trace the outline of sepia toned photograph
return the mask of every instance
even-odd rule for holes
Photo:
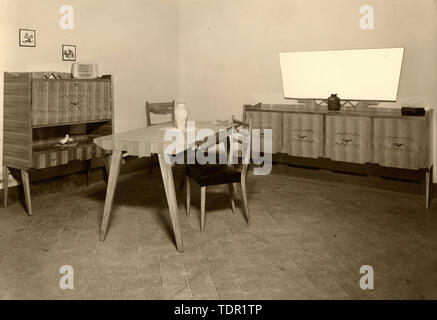
[[[62,57],[63,61],[76,61],[76,46],[72,45],[62,45]]]
[[[380,301],[437,300],[437,173],[433,166],[437,161],[437,0],[207,0],[103,0],[62,2],[57,0],[0,0],[0,181],[0,300],[126,300],[163,301],[161,318],[238,316],[269,317],[276,307],[292,310],[294,302],[303,300]]]
[[[35,47],[36,45],[36,31],[34,30],[23,29],[19,29],[19,45],[25,47]]]

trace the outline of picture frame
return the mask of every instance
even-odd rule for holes
[[[19,46],[24,47],[36,47],[36,30],[26,29],[19,29]]]
[[[74,45],[62,45],[62,60],[65,61],[76,61],[77,56],[76,55],[76,46]]]

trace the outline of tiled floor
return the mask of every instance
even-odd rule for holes
[[[254,223],[248,228],[240,208],[234,216],[229,207],[230,203],[224,187],[213,188],[207,191],[206,231],[200,234],[199,219],[199,190],[194,187],[192,215],[188,219],[185,214],[184,193],[180,192],[180,220],[185,251],[179,254],[175,249],[159,170],[155,169],[152,174],[144,172],[122,176],[117,192],[115,208],[106,242],[98,243],[98,229],[101,218],[106,184],[100,183],[53,195],[33,198],[34,216],[28,217],[19,202],[0,210],[0,299],[198,299],[425,299],[437,298],[437,199],[430,210],[426,213],[422,195],[396,192],[349,183],[348,176],[276,165],[271,176],[249,176],[249,203]],[[375,275],[374,290],[361,290],[359,285],[361,265],[372,265]],[[71,265],[74,269],[74,290],[60,290],[61,265]]]

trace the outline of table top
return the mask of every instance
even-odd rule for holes
[[[164,154],[167,147],[175,141],[174,137],[170,142],[164,141],[165,133],[169,130],[174,130],[175,133],[177,129],[169,123],[163,123],[165,124],[154,125],[147,127],[137,129],[118,133],[117,134],[100,137],[94,139],[94,143],[106,150],[127,152],[131,155],[141,157],[147,157],[154,153],[159,154]],[[213,131],[214,135],[218,135],[221,130],[225,130],[230,128],[232,124],[218,123],[211,121],[195,121],[195,134],[196,138],[187,142],[186,133],[184,133],[185,139],[183,148],[186,150],[196,145],[200,142],[204,141],[203,137],[196,137],[200,129],[208,129]]]

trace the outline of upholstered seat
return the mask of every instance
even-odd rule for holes
[[[205,186],[227,184],[241,182],[241,171],[235,168],[228,165],[223,165],[207,164],[205,165],[196,164],[192,165],[187,165],[187,175],[193,180],[201,187]]]

